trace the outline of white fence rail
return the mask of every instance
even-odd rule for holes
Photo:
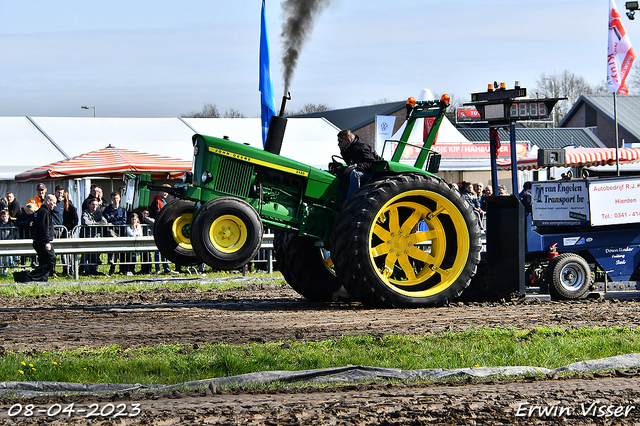
[[[77,256],[89,254],[114,253],[158,252],[153,236],[145,236],[143,237],[105,237],[83,238],[63,238],[54,240],[53,245],[56,255],[70,255],[75,256],[74,269],[74,275],[77,280],[79,275]],[[32,239],[17,239],[15,240],[0,240],[0,256],[35,256],[37,252],[32,248]],[[269,273],[273,272],[273,234],[264,234],[261,249],[266,251],[266,259],[257,259],[253,262],[265,262]]]

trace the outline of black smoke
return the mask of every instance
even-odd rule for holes
[[[312,31],[314,18],[318,14],[329,4],[331,0],[285,0],[281,3],[285,18],[282,26],[283,58],[282,57],[284,82],[285,88],[284,94],[288,92],[293,75],[296,68],[302,46]]]

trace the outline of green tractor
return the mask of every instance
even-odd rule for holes
[[[449,102],[446,94],[440,101],[408,102],[406,128],[396,147],[391,160],[380,160],[373,163],[373,177],[350,198],[343,200],[337,195],[341,180],[330,173],[279,155],[284,129],[276,120],[287,120],[276,115],[272,120],[272,128],[280,127],[279,142],[269,144],[271,128],[265,150],[224,139],[200,135],[193,136],[194,155],[192,172],[185,175],[184,183],[170,188],[153,186],[142,176],[137,178],[136,202],[132,208],[148,204],[149,190],[163,190],[179,198],[162,209],[155,221],[154,236],[157,247],[168,260],[184,266],[206,263],[215,269],[228,270],[240,268],[253,260],[261,246],[264,228],[272,229],[275,234],[274,244],[278,266],[286,281],[300,294],[311,301],[330,301],[347,296],[371,306],[392,307],[419,307],[441,305],[457,297],[468,287],[480,260],[480,229],[472,209],[456,188],[435,175],[441,156],[431,149]],[[418,147],[407,142],[417,118],[432,118],[433,124],[424,144]],[[413,167],[399,162],[407,145],[413,146],[419,153]]]

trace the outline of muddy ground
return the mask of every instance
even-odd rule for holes
[[[230,291],[169,290],[165,288],[138,292],[65,294],[41,297],[11,298],[0,297],[0,350],[25,351],[57,350],[118,344],[126,348],[179,342],[184,344],[268,342],[292,339],[311,341],[350,335],[431,334],[446,330],[461,331],[474,327],[510,327],[525,329],[540,326],[552,327],[609,326],[640,327],[639,301],[596,298],[571,302],[549,302],[530,300],[480,304],[456,303],[447,307],[424,309],[370,309],[357,304],[315,304],[301,299],[293,290],[268,283],[255,283]],[[335,386],[320,390],[309,388],[275,391],[235,390],[220,394],[220,390],[164,394],[129,394],[101,397],[39,397],[28,402],[44,410],[34,417],[10,416],[13,404],[28,404],[23,400],[3,400],[0,406],[0,424],[87,424],[87,412],[47,417],[46,410],[57,404],[88,408],[92,404],[107,413],[112,406],[120,408],[121,416],[91,417],[91,424],[373,424],[567,424],[640,424],[640,378],[634,371],[607,375],[599,374],[560,379],[470,380],[462,384],[386,384]],[[139,404],[139,414],[132,404]]]

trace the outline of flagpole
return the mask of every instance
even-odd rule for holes
[[[613,92],[614,114],[615,136],[615,146],[616,160],[616,164],[617,176],[620,176],[619,157],[619,145],[618,138],[619,140],[618,129],[617,106],[617,92]]]

